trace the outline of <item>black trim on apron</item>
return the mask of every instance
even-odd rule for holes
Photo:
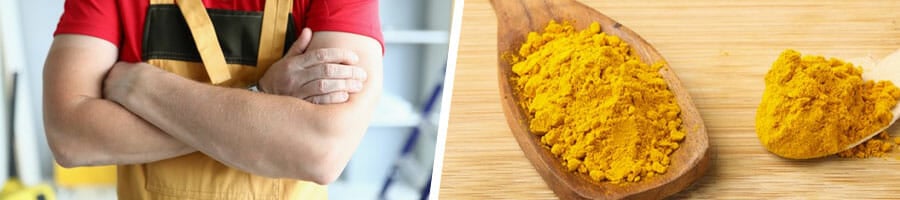
[[[150,5],[146,17],[143,37],[142,60],[157,59],[163,59],[196,62],[202,62],[192,35],[177,5]],[[215,9],[208,9],[209,16],[215,28],[217,36],[227,63],[253,66],[257,65],[257,59],[263,12],[251,12]],[[288,20],[284,52],[288,51],[297,38],[297,31],[292,17],[288,16]]]

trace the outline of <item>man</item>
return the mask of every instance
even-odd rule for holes
[[[303,197],[325,197],[324,187],[337,178],[361,140],[381,90],[382,78],[382,44],[376,1],[333,0],[329,1],[298,0],[274,3],[263,0],[173,0],[126,1],[104,0],[68,0],[45,65],[44,82],[44,110],[46,134],[56,161],[65,167],[119,164],[118,194],[120,199],[283,199]],[[259,92],[248,91],[239,84],[215,84],[214,68],[207,59],[210,48],[203,42],[220,42],[233,80],[242,77],[242,69],[269,69],[258,73]],[[299,37],[282,56],[278,54],[271,64],[261,64],[269,54],[261,53],[269,31],[286,25],[288,30],[280,30],[286,39],[270,41],[289,41],[294,37]],[[203,26],[194,25],[209,18],[216,29],[213,38],[199,37]],[[279,9],[291,11],[288,21],[268,20],[271,10]],[[181,48],[185,44],[171,41],[194,41],[196,49]],[[200,5],[201,12],[191,12],[190,5]],[[178,31],[185,21],[190,32]],[[210,77],[192,75],[206,71]],[[219,27],[239,27],[224,31]],[[308,27],[295,32],[292,27]],[[251,67],[234,67],[242,63]],[[160,33],[167,36],[155,39]],[[195,71],[183,74],[184,69]]]

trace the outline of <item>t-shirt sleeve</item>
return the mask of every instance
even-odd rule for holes
[[[378,6],[378,0],[313,0],[307,13],[307,26],[314,31],[335,31],[353,33],[371,37],[378,41],[382,46],[382,50],[384,50],[383,36],[381,30]]]
[[[66,0],[64,7],[64,11],[61,17],[54,35],[65,34],[79,34],[97,37],[108,41],[118,46],[120,41],[120,24],[116,0]]]

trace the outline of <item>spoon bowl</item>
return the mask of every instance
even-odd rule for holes
[[[852,59],[850,61],[857,65],[863,66],[863,71],[862,76],[863,80],[873,80],[877,81],[882,80],[891,81],[896,86],[900,87],[900,49],[899,49],[879,61],[871,57]],[[872,138],[893,125],[900,117],[900,101],[897,106],[896,104],[891,111],[893,117],[888,124],[860,140],[846,147],[844,150],[847,150],[859,145]]]
[[[681,191],[703,175],[709,166],[710,151],[706,129],[700,116],[689,95],[674,72],[665,63],[659,72],[667,83],[682,111],[681,116],[686,136],[680,147],[670,155],[672,162],[666,173],[633,183],[619,184],[594,181],[586,175],[567,171],[559,158],[555,157],[547,148],[541,146],[539,136],[532,134],[528,127],[528,118],[518,105],[516,96],[513,92],[510,78],[513,74],[510,63],[503,56],[519,48],[529,32],[540,32],[551,20],[572,22],[576,29],[583,29],[593,22],[598,22],[606,34],[618,36],[633,48],[633,54],[639,55],[643,62],[648,63],[666,62],[656,49],[637,34],[623,25],[587,6],[572,0],[490,0],[498,18],[498,30],[499,84],[504,112],[509,126],[521,149],[549,187],[562,199],[660,199]]]

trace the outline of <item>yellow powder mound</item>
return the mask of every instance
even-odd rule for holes
[[[900,97],[900,90],[889,81],[863,81],[861,77],[861,69],[837,59],[826,59],[820,56],[803,56],[794,50],[786,50],[775,62],[765,78],[766,87],[756,117],[756,130],[762,145],[771,152],[782,157],[794,159],[807,159],[835,154],[888,124],[892,117],[890,110]]]
[[[643,64],[629,46],[618,37],[601,33],[599,24],[595,23],[585,30],[578,31],[569,23],[559,24],[551,21],[545,28],[543,33],[531,32],[517,54],[511,58],[515,75],[511,80],[522,107],[528,115],[532,132],[541,136],[541,143],[562,161],[562,165],[573,171],[585,174],[597,181],[607,181],[615,183],[635,182],[645,178],[664,173],[672,162],[669,157],[685,137],[679,108],[674,95],[658,72],[664,63]]]

